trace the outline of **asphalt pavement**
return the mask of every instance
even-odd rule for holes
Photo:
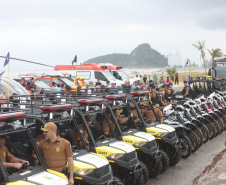
[[[190,157],[186,159],[182,159],[178,164],[174,166],[170,166],[168,170],[157,177],[158,178],[150,179],[145,185],[190,185],[195,184],[200,185],[205,183],[209,185],[222,184],[220,185],[226,184],[226,162],[225,155],[219,158],[218,156],[226,149],[225,145],[226,139],[226,130],[223,133],[211,140],[206,143],[194,153],[192,153]],[[217,170],[222,162],[222,166],[221,170],[223,171]],[[219,183],[214,183],[217,178],[219,179]],[[212,181],[208,178],[213,174]],[[210,168],[209,172],[205,170]],[[216,169],[215,173],[211,172]],[[224,181],[224,183],[221,183],[220,180]],[[216,163],[217,158],[219,160]]]

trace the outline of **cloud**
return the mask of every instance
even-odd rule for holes
[[[225,16],[226,1],[214,0],[216,1],[193,0],[189,1],[173,0],[169,1],[161,0],[157,1],[151,0],[127,0],[121,1],[117,0],[113,1],[99,0],[68,0],[62,1],[58,0],[38,1],[21,0],[21,1],[12,0],[1,2],[0,21],[0,55],[3,55],[10,51],[12,56],[33,61],[47,63],[51,65],[66,63],[70,64],[76,53],[78,56],[78,61],[82,62],[96,56],[113,53],[130,53],[134,48],[140,44],[148,42],[152,47],[165,55],[171,53],[175,53],[178,49],[184,58],[190,57],[192,60],[199,61],[199,52],[191,45],[197,40],[206,40],[207,49],[216,48],[220,48],[226,52],[225,24],[222,20]],[[30,65],[11,66],[16,68],[30,68]]]

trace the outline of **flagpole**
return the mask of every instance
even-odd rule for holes
[[[8,63],[8,100],[9,98],[9,61]]]

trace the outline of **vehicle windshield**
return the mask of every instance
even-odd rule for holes
[[[125,79],[130,79],[130,77],[123,71],[117,71],[122,78]]]
[[[41,81],[35,81],[35,85],[41,88],[50,88],[50,86],[45,83]]]
[[[214,69],[213,72],[214,73],[213,76],[216,77],[222,78],[226,78],[226,67],[215,67],[216,73],[216,75]]]
[[[103,75],[104,73],[105,75],[109,81],[113,81],[118,80],[108,71],[103,71]]]
[[[76,86],[73,82],[65,78],[60,79],[65,83],[70,86]]]

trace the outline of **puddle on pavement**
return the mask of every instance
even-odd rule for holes
[[[224,149],[224,150],[220,152],[220,153],[216,155],[212,162],[212,163],[205,167],[205,168],[202,173],[193,180],[193,184],[196,185],[201,184],[201,183],[207,176],[208,174],[209,176],[209,172],[216,167],[216,165],[219,161],[223,159],[223,155],[226,153],[226,149]]]

